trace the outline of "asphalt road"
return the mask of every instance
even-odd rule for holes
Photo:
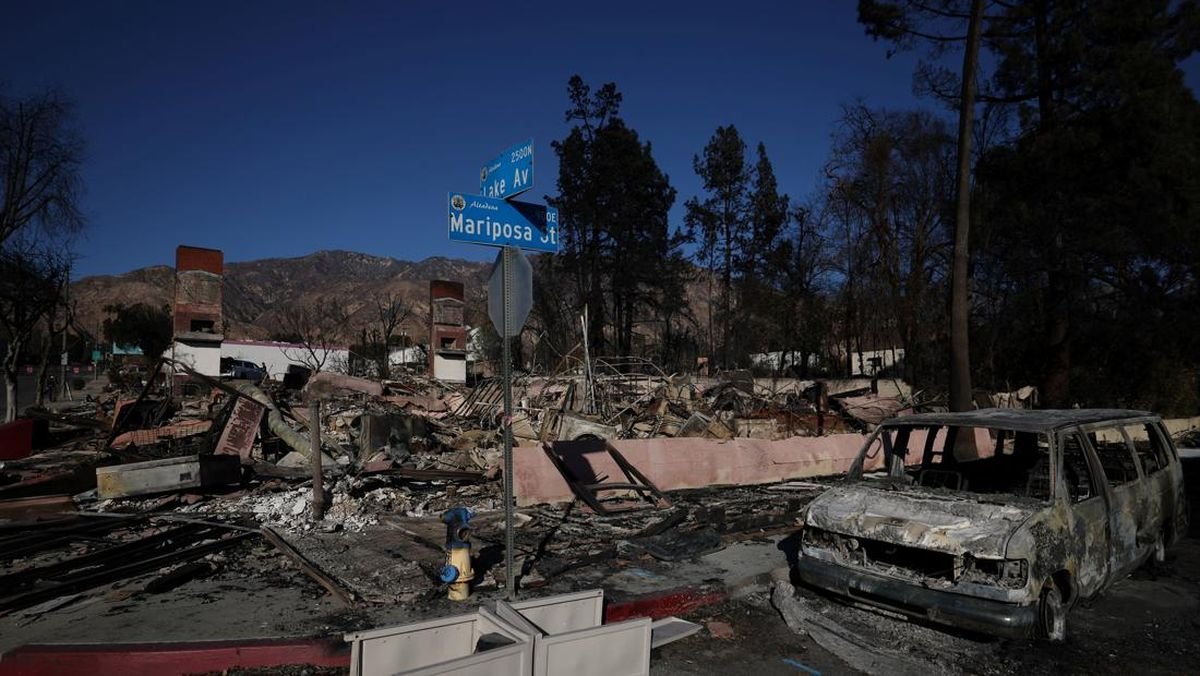
[[[18,377],[18,386],[17,393],[18,411],[23,410],[34,403],[35,399],[36,377],[32,374],[21,373]],[[0,416],[7,405],[7,387],[0,387]],[[70,373],[67,378],[83,377],[90,382],[92,377],[91,375],[86,375],[76,376]]]
[[[22,375],[18,377],[17,394],[18,410],[22,410],[27,407],[33,404],[35,396],[35,377],[32,375]],[[0,411],[7,409],[7,386],[0,389]]]

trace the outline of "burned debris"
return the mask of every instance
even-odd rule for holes
[[[31,412],[49,446],[26,457],[5,461],[0,495],[1,613],[26,622],[92,598],[148,599],[204,581],[244,580],[263,585],[286,583],[349,613],[403,607],[406,619],[458,617],[460,598],[488,604],[505,596],[501,387],[494,379],[459,385],[404,371],[378,381],[320,372],[301,382],[266,378],[258,383],[209,377],[174,359],[162,358],[150,371],[154,377],[49,411]],[[780,560],[805,569],[805,557],[822,550],[841,565],[941,592],[967,585],[1012,597],[1043,570],[1010,566],[1001,546],[1001,528],[1028,517],[1027,502],[1002,503],[1007,492],[1020,491],[1035,503],[1049,484],[993,471],[972,474],[969,464],[921,468],[910,489],[924,493],[911,501],[894,488],[850,504],[849,487],[829,477],[877,475],[902,448],[916,449],[901,464],[913,465],[944,446],[946,437],[924,432],[904,386],[872,381],[773,381],[734,375],[706,379],[665,374],[645,362],[595,360],[591,368],[518,377],[514,392],[514,578],[523,596],[574,594],[623,581],[637,590],[666,586],[697,562],[744,543],[769,543]],[[903,542],[885,538],[899,523],[882,514],[894,503],[913,520],[927,513],[930,525]],[[974,502],[956,501],[942,517],[933,512],[928,500],[967,487],[987,493]],[[1001,455],[1041,451],[1020,434],[1008,434]],[[929,547],[952,536],[964,542],[962,551]],[[895,433],[867,437],[878,424]],[[356,629],[388,622],[361,620]],[[975,438],[978,449],[997,437]]]
[[[0,504],[13,524],[8,548],[13,606],[55,595],[54,588],[81,594],[88,586],[75,580],[74,569],[114,568],[98,580],[122,580],[151,572],[175,580],[214,572],[187,563],[252,536],[264,540],[340,600],[416,598],[440,587],[434,574],[445,555],[439,536],[428,528],[450,509],[463,508],[476,515],[473,534],[480,557],[502,546],[503,529],[494,516],[501,507],[500,390],[494,379],[467,387],[408,373],[380,382],[321,372],[300,386],[268,379],[259,383],[210,377],[175,359],[164,357],[148,371],[150,377],[53,412],[34,412],[41,426],[53,426],[63,443],[5,465]],[[855,419],[797,382],[773,389],[749,378],[697,380],[660,373],[651,364],[597,360],[590,369],[519,379],[515,393],[519,414],[513,422],[518,474],[550,469],[567,492],[561,496],[519,493],[517,544],[521,586],[532,590],[568,572],[634,555],[667,562],[720,548],[729,537],[794,526],[803,498],[821,489],[816,485],[786,497],[765,489],[709,487],[771,483],[781,478],[732,475],[678,479],[640,448],[632,461],[621,445],[671,440],[682,444],[771,443],[801,435],[819,443],[821,434],[856,427]],[[414,583],[388,585],[336,554],[340,538],[385,530],[421,553],[407,570]],[[472,588],[502,587],[497,565],[481,566]],[[148,563],[130,568],[107,565],[129,551],[145,552]],[[319,519],[310,511],[314,493],[325,501]],[[69,534],[90,533],[85,544],[71,548]],[[782,478],[829,474],[822,466]],[[673,492],[669,497],[651,475],[663,476]],[[53,547],[65,547],[78,556],[53,556]]]

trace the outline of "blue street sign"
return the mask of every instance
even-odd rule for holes
[[[513,246],[528,250],[554,253],[558,251],[558,210],[541,205],[461,193],[448,193],[449,240],[496,246]]]
[[[495,198],[510,198],[532,188],[534,175],[533,170],[533,141],[529,140],[510,147],[480,169],[480,191],[482,195]]]

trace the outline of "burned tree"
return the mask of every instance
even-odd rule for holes
[[[32,226],[48,232],[69,232],[77,230],[83,223],[77,203],[80,190],[79,169],[82,157],[82,144],[71,127],[71,106],[57,94],[52,93],[24,98],[10,98],[0,92],[0,228],[0,244]]]
[[[904,349],[907,379],[923,384],[936,380],[930,344],[942,330],[935,318],[939,316],[939,298],[946,285],[946,254],[950,245],[949,196],[953,195],[953,137],[940,120],[924,112],[878,110],[859,105],[846,109],[827,168],[827,200],[842,240],[839,258],[842,267],[845,315],[842,338],[858,342],[860,354],[864,341],[881,346],[898,341]]]
[[[143,303],[128,305],[118,303],[105,306],[104,311],[110,315],[103,322],[104,333],[109,340],[124,346],[137,346],[151,363],[157,361],[172,344],[171,309],[165,305],[157,307]]]
[[[327,367],[332,352],[345,341],[345,332],[348,320],[347,312],[332,299],[321,299],[310,304],[291,306],[283,310],[280,316],[280,331],[294,339],[299,347],[284,349],[287,358],[301,362],[313,371],[318,372]]]
[[[584,307],[588,316],[586,332],[590,349],[598,354],[635,352],[635,328],[664,320],[663,308],[682,304],[680,283],[683,235],[670,225],[668,216],[677,194],[655,159],[651,147],[619,115],[622,98],[614,83],[607,83],[594,92],[579,76],[573,76],[567,85],[571,104],[565,119],[573,126],[565,138],[552,144],[559,159],[558,196],[548,199],[560,212],[561,252],[544,264],[535,279],[545,273],[561,278],[564,283],[554,294],[570,293],[570,299],[556,307],[551,303],[539,303],[538,310],[543,328],[550,332],[566,331],[573,337]]]
[[[390,374],[390,355],[393,339],[406,321],[412,317],[413,305],[409,299],[399,294],[391,293],[383,293],[374,297],[373,301],[376,317],[370,336],[375,352],[379,376],[386,379]]]
[[[17,384],[19,355],[28,344],[36,328],[59,303],[68,277],[69,259],[56,247],[49,247],[21,238],[12,238],[0,246],[0,327],[8,344],[3,363],[6,392],[5,421],[13,421],[17,414]]]
[[[39,351],[38,368],[36,379],[35,406],[39,407],[44,406],[50,369],[51,356],[56,353],[55,346],[62,346],[63,352],[67,351],[67,335],[73,324],[76,312],[76,304],[68,298],[69,277],[69,269],[67,274],[61,276],[56,285],[58,293],[54,304],[45,315],[43,326],[44,330]],[[63,392],[67,392],[67,386],[64,362],[62,382],[57,385]]]
[[[77,204],[80,189],[79,170],[82,154],[82,143],[71,127],[71,106],[55,93],[15,99],[0,92],[0,331],[0,339],[7,341],[4,365],[7,395],[5,417],[11,421],[16,415],[16,370],[19,356],[28,343],[36,327],[59,302],[68,276],[69,244],[57,236],[75,232],[83,223]]]

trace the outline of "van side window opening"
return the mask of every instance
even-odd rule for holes
[[[1153,424],[1125,425],[1124,430],[1133,444],[1137,455],[1147,476],[1168,466],[1170,459],[1169,453]]]
[[[1063,475],[1069,498],[1073,504],[1085,501],[1095,496],[1094,484],[1080,437],[1076,432],[1063,436]]]
[[[1136,460],[1124,435],[1119,427],[1098,429],[1088,433],[1088,438],[1096,452],[1105,476],[1110,486],[1119,486],[1137,480],[1138,476]]]
[[[881,429],[868,448],[865,454],[853,463],[847,475],[848,479],[853,481],[863,479],[865,474],[872,474],[881,470],[890,475],[896,465],[903,467],[903,460],[895,457],[891,453],[893,446],[892,439],[895,434],[895,430]]]

